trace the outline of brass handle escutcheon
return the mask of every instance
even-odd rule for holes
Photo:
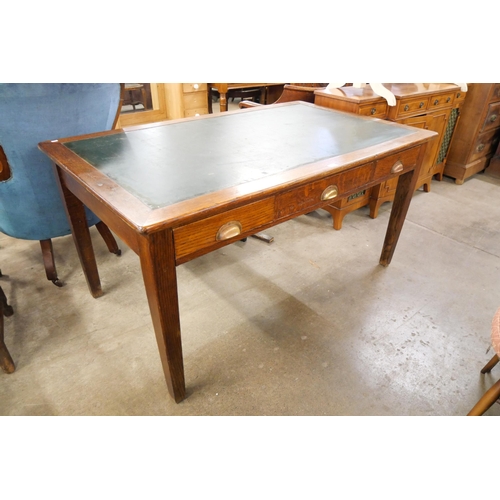
[[[238,221],[230,221],[219,228],[219,229],[216,235],[216,241],[223,241],[232,238],[241,234],[242,230],[242,224]]]
[[[437,98],[434,102],[434,106],[435,105],[439,104],[439,100]]]
[[[324,189],[324,190],[321,195],[321,200],[323,201],[332,199],[338,196],[338,187],[335,185],[331,185]]]
[[[460,98],[461,97],[461,93],[459,91],[457,94],[457,98]]]
[[[410,105],[406,105],[405,104],[404,111],[408,111],[410,109],[409,106]]]
[[[496,121],[496,120],[498,116],[497,114],[493,114],[493,116],[492,114],[489,120],[491,123],[495,121]]]
[[[420,108],[422,108],[424,106],[424,102],[420,102],[419,107]]]
[[[372,115],[376,113],[376,108],[371,108],[370,112],[371,112]]]
[[[446,103],[448,103],[452,100],[451,99],[449,96],[446,101]]]
[[[395,162],[391,169],[391,173],[396,173],[401,172],[404,168],[403,162],[399,160]]]
[[[480,152],[485,148],[485,144],[480,144],[479,146],[478,144],[477,151]]]

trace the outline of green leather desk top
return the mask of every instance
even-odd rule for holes
[[[292,105],[260,108],[257,112],[224,113],[201,119],[174,122],[87,139],[64,143],[67,147],[151,208],[160,208],[205,194],[259,179],[263,177],[379,144],[411,134],[411,130],[381,121],[364,119],[359,117],[297,102]]]

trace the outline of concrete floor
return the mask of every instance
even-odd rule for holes
[[[0,415],[464,415],[500,375],[500,366],[484,377],[478,372],[493,353],[487,353],[492,316],[500,305],[500,180],[480,173],[459,186],[450,179],[432,183],[431,193],[416,192],[391,265],[387,269],[377,265],[391,204],[383,204],[378,219],[370,219],[366,207],[346,216],[342,230],[334,231],[329,214],[321,210],[287,222],[268,231],[276,240],[270,245],[251,237],[178,267],[178,274],[185,369],[188,398],[176,405],[168,395],[153,332],[137,256],[120,241],[123,253],[120,258],[108,253],[96,229],[91,229],[105,295],[97,300],[90,297],[70,236],[53,240],[59,276],[66,284],[61,289],[46,281],[38,243],[0,236],[2,278],[0,283],[16,313],[5,321],[5,339],[17,366],[15,374],[0,373]],[[495,404],[486,415],[500,415],[500,405]]]

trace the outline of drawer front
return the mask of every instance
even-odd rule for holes
[[[281,194],[276,197],[276,219],[281,219],[295,214],[304,213],[329,204],[338,199],[353,193],[355,191],[359,191],[361,186],[370,182],[372,176],[373,166],[373,162],[320,180],[313,183],[309,183]],[[322,200],[322,195],[331,197]]]
[[[422,112],[426,110],[428,106],[428,97],[421,97],[423,98],[402,99],[399,105],[397,117],[401,117],[416,113],[417,112],[422,111]]]
[[[500,83],[496,83],[494,86],[493,93],[492,92],[491,102],[498,100],[500,100]]]
[[[176,260],[204,249],[215,247],[223,241],[229,242],[236,241],[256,231],[261,226],[274,220],[274,196],[238,208],[179,227],[174,229],[174,236]]]
[[[499,117],[500,109],[500,102],[489,104],[488,108],[488,112],[482,128],[482,132],[496,128],[500,126],[500,115]]]
[[[201,91],[207,91],[207,84],[205,83],[183,83],[183,92],[185,93],[189,93]]]
[[[472,162],[478,159],[488,155],[494,152],[498,144],[500,138],[498,130],[491,130],[484,133],[479,134],[473,148],[468,162]]]
[[[190,117],[197,116],[201,115],[208,114],[208,107],[200,107],[202,108],[198,108],[187,110],[185,110],[184,115],[186,117]]]
[[[435,109],[438,109],[446,107],[451,106],[453,102],[455,97],[455,92],[433,96],[429,98],[428,110],[431,111]]]
[[[208,106],[207,97],[207,93],[192,93],[190,94],[185,94],[183,99],[184,103],[184,109],[189,110],[198,108],[207,107]]]
[[[366,116],[372,116],[378,118],[387,118],[387,110],[388,106],[386,102],[382,103],[377,103],[370,105],[359,106],[359,114]]]
[[[463,90],[457,90],[459,91],[455,92],[455,98],[454,102],[457,104],[464,101],[466,97],[467,93],[462,91]]]
[[[376,162],[374,180],[382,180],[391,176],[400,174],[406,171],[410,170],[416,166],[420,150],[420,147],[416,147],[391,155]]]

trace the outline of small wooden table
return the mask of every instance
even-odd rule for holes
[[[208,95],[209,105],[209,111],[211,114],[211,89],[216,88],[220,95],[220,112],[226,112],[228,108],[227,105],[227,95],[229,91],[238,89],[239,90],[257,88],[261,88],[261,104],[266,104],[271,103],[278,99],[281,94],[284,84],[282,83],[208,83],[209,91]]]
[[[212,115],[140,126],[74,138],[43,142],[38,147],[53,160],[77,249],[92,296],[99,297],[102,293],[97,267],[82,202],[98,215],[125,243],[139,255],[145,287],[168,390],[177,403],[186,398],[176,275],[176,266],[270,227],[322,207],[337,197],[344,197],[387,179],[400,176],[380,260],[383,266],[389,265],[410,203],[427,143],[436,133],[340,112],[301,102],[292,102]]]

